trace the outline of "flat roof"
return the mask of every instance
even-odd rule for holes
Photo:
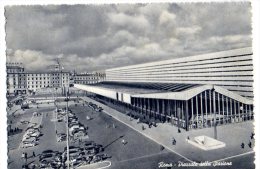
[[[202,86],[199,84],[189,84],[171,83],[126,83],[108,82],[100,82],[102,83],[95,84],[95,86],[100,87],[108,88],[111,89],[115,89],[116,91],[120,90],[120,91],[132,94],[140,93],[138,94],[144,93],[171,92],[177,92],[189,89],[195,87]]]
[[[130,86],[118,84],[106,83],[97,83],[99,84],[91,85],[91,86],[95,87],[99,87],[108,89],[124,93],[134,94],[138,94],[155,93],[160,93],[163,91],[156,89],[151,89],[139,87]],[[165,92],[167,92],[166,90]]]

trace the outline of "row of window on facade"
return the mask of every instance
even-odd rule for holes
[[[76,81],[73,83],[78,84],[94,84],[100,82],[98,81]]]
[[[84,77],[86,78],[80,77],[75,77],[75,80],[87,80],[100,79],[97,77]]]

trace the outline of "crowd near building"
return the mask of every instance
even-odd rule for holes
[[[253,102],[253,77],[252,48],[244,48],[194,56],[178,58],[170,60],[147,63],[116,68],[105,70],[106,78],[104,82],[93,85],[74,84],[75,87],[86,91],[96,95],[97,98],[109,101],[129,108],[151,119],[158,119],[162,122],[170,122],[175,125],[188,130],[196,128],[211,127],[216,124],[221,125],[230,123],[241,122],[254,119]]]

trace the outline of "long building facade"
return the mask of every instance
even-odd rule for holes
[[[110,69],[106,70],[106,81],[112,82],[133,83],[141,83],[145,82],[154,83],[170,83],[193,84],[208,84],[217,85],[239,94],[239,95],[251,98],[253,97],[253,73],[252,50],[251,48],[243,48],[227,51],[214,53],[194,56],[182,58],[150,63],[135,65]]]
[[[95,94],[100,98],[115,101],[119,104],[132,108],[145,117],[152,119],[159,119],[163,122],[170,122],[179,127],[185,128],[187,130],[231,123],[241,122],[254,119],[253,94],[253,66],[252,57],[253,53],[251,48],[242,48],[233,50],[194,56],[163,61],[135,65],[116,68],[106,70],[106,82],[97,86],[79,85],[74,86],[78,88]]]

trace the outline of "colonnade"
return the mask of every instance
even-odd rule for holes
[[[253,109],[253,105],[245,104],[221,94],[213,90],[207,90],[199,94],[188,100],[179,100],[161,99],[133,97],[131,99],[131,103],[135,110],[142,114],[148,115],[151,118],[157,118],[163,121],[168,121],[175,125],[177,125],[188,130],[192,128],[214,127],[214,117],[216,120],[216,125],[220,125],[229,123],[240,122],[248,120],[252,120],[254,117]]]

